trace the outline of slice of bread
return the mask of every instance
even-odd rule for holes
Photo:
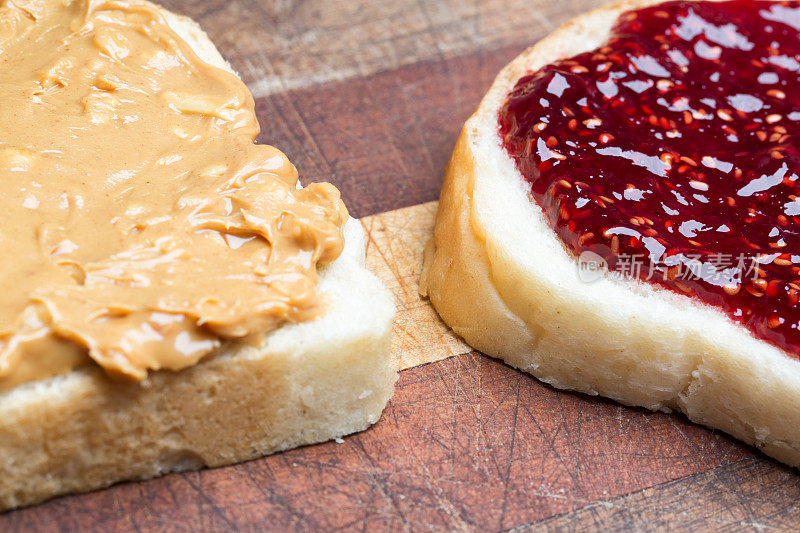
[[[376,422],[392,393],[397,376],[389,357],[391,325],[395,310],[391,294],[365,267],[364,228],[352,218],[344,226],[345,246],[340,258],[320,269],[319,286],[328,307],[320,318],[308,322],[285,325],[268,335],[265,346],[256,347],[230,342],[219,353],[186,370],[153,372],[143,383],[123,383],[110,380],[97,365],[81,368],[68,374],[25,384],[0,394],[0,510],[31,504],[59,494],[97,489],[122,480],[149,478],[170,472],[235,463],[304,444],[315,443],[359,431]],[[171,26],[208,63],[231,70],[208,38],[193,21],[165,12]]]
[[[692,420],[725,431],[790,465],[800,465],[800,360],[757,338],[717,309],[648,283],[608,278],[587,284],[579,279],[576,259],[550,227],[540,207],[529,198],[528,187],[500,142],[497,115],[508,93],[520,77],[560,58],[595,49],[604,42],[620,12],[657,3],[651,0],[614,3],[580,16],[520,55],[501,71],[473,116],[467,121],[447,170],[436,222],[435,237],[428,246],[421,285],[444,320],[473,347],[525,371],[554,386],[612,398],[626,404],[657,410],[679,409]]]

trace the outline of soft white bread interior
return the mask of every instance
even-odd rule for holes
[[[629,1],[605,6],[577,18],[520,55],[501,72],[473,116],[467,121],[447,170],[432,243],[428,246],[421,285],[444,320],[472,346],[531,374],[555,387],[602,395],[627,404],[658,410],[680,409],[692,420],[727,432],[790,465],[800,465],[800,360],[757,338],[716,309],[648,283],[607,278],[589,284],[579,279],[576,259],[549,226],[540,207],[529,198],[527,185],[502,146],[498,130],[498,112],[507,94],[521,76],[556,60],[594,49],[607,39],[611,26],[622,11],[656,3],[652,1]]]
[[[395,310],[391,294],[365,267],[364,231],[359,222],[351,218],[344,227],[345,247],[339,259],[320,269],[319,290],[324,293],[327,309],[320,318],[308,322],[286,325],[268,335],[265,345],[255,347],[232,342],[216,355],[180,372],[155,371],[142,383],[122,383],[109,380],[97,366],[84,367],[65,375],[22,385],[0,394],[0,510],[31,504],[59,494],[92,490],[126,479],[143,479],[175,471],[235,463],[304,444],[315,443],[365,429],[377,420],[393,392],[397,375],[388,356],[391,326]],[[169,15],[170,24],[208,63],[229,68],[200,28],[190,20]]]

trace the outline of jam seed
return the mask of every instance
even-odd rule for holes
[[[798,301],[800,301],[800,294],[797,290],[790,288],[787,293],[787,298],[791,305],[797,305]]]
[[[737,283],[738,284],[729,284],[724,286],[723,288],[726,293],[730,295],[736,295],[740,291],[741,285]]]
[[[680,271],[680,267],[676,265],[671,267],[670,267],[666,270],[665,275],[665,280],[669,281],[673,281],[676,278]]]
[[[691,288],[685,284],[681,282],[675,281],[677,282],[674,282],[676,287],[682,291],[686,293],[687,293],[691,292]]]
[[[781,325],[783,321],[781,318],[776,315],[772,315],[767,321],[767,326],[772,329],[776,329],[777,328]]]
[[[759,291],[752,287],[748,286],[746,288],[747,292],[754,296],[758,298],[763,297],[764,293]]]
[[[672,81],[665,79],[660,79],[656,84],[658,90],[661,91],[666,91],[670,89],[675,85]]]

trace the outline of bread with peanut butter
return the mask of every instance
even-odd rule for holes
[[[800,10],[796,1],[668,2],[625,0],[582,14],[516,58],[500,72],[475,113],[466,122],[446,172],[433,239],[427,250],[421,285],[444,320],[472,346],[529,373],[555,387],[608,397],[626,404],[657,410],[680,410],[693,421],[725,431],[789,465],[800,466],[800,363],[798,287],[800,264],[797,131],[800,118],[798,25]]]
[[[376,422],[393,391],[396,375],[387,353],[394,309],[391,295],[364,266],[364,235],[360,223],[349,216],[336,188],[324,183],[300,186],[296,169],[278,149],[253,143],[259,131],[251,95],[196,23],[142,0],[42,0],[5,3],[0,6],[0,56],[4,65],[0,81],[0,245],[4,254],[0,269],[0,510],[32,504],[56,495],[100,488],[122,480],[143,479],[185,469],[225,465],[359,431]]]

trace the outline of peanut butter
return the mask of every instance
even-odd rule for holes
[[[149,370],[186,368],[218,349],[226,340],[257,337],[285,323],[311,319],[324,311],[317,288],[317,266],[335,260],[343,248],[342,226],[348,215],[334,186],[323,183],[297,188],[297,171],[277,148],[253,144],[259,130],[250,93],[235,75],[203,61],[168,24],[163,10],[146,2],[134,0],[0,0],[0,251],[0,390],[69,371],[93,360],[113,376],[142,381]]]

